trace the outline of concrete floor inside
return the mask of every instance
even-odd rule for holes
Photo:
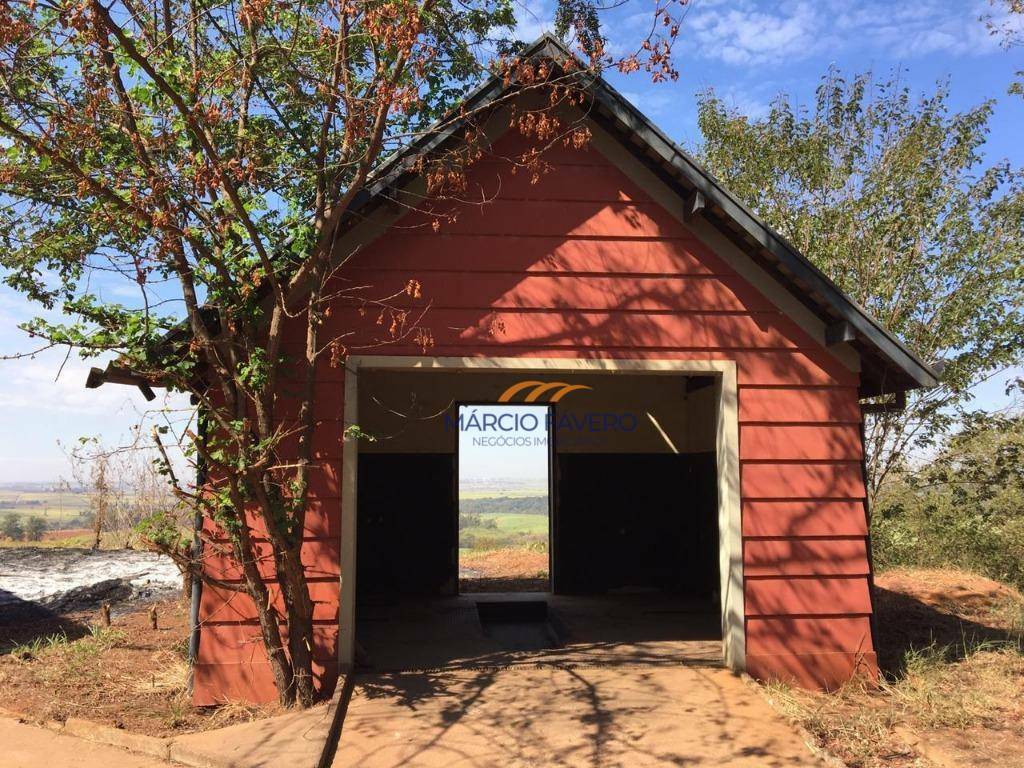
[[[705,603],[654,595],[575,597],[517,593],[504,595],[469,595],[435,601],[360,606],[358,639],[371,667],[358,670],[333,765],[366,768],[568,766],[595,768],[611,766],[820,766],[805,744],[754,688],[722,666],[718,614]]]
[[[802,768],[822,765],[800,737],[754,688],[724,668],[677,664],[673,665],[569,666],[520,666],[358,675],[333,764],[334,768],[512,768],[566,766],[585,768],[676,768],[680,766],[756,768]]]
[[[399,671],[493,667],[526,664],[572,665],[577,664],[689,664],[718,665],[722,660],[718,607],[701,600],[655,594],[584,596],[553,595],[548,593],[493,593],[461,595],[457,597],[360,605],[357,611],[357,635],[362,665],[372,671]]]

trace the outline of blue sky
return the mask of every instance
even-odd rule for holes
[[[964,110],[990,98],[997,101],[985,150],[991,160],[1009,158],[1017,167],[1024,164],[1024,99],[1005,94],[1014,71],[1024,69],[1024,48],[1004,52],[978,17],[993,10],[985,0],[921,0],[909,3],[837,0],[691,0],[675,52],[680,81],[652,86],[642,75],[610,75],[611,82],[677,141],[693,149],[699,142],[694,94],[712,87],[730,104],[751,116],[763,114],[774,95],[784,91],[809,104],[820,77],[831,64],[848,74],[870,70],[882,78],[899,68],[902,80],[915,90],[933,90],[936,82],[949,78],[952,107]],[[58,441],[73,442],[80,436],[102,435],[108,444],[127,439],[139,413],[150,407],[134,389],[110,386],[91,392],[82,388],[90,363],[71,357],[57,378],[64,355],[49,351],[32,360],[0,361],[0,482],[53,480],[71,473]],[[32,349],[15,324],[31,317],[31,309],[7,287],[0,287],[0,355]],[[646,0],[631,0],[614,12],[609,26],[613,54],[641,37],[653,4]],[[528,2],[519,12],[521,35],[529,39],[552,27],[554,2]],[[998,376],[979,390],[978,403],[992,408],[1003,404],[1004,376]]]
[[[508,405],[504,406],[460,406],[460,414],[463,418],[463,426],[459,434],[459,449],[458,466],[460,486],[465,486],[465,481],[500,479],[531,483],[530,490],[544,489],[548,475],[549,435],[547,420],[548,406]],[[482,422],[486,416],[500,417],[506,415],[502,429],[482,429],[468,420],[471,412]],[[516,418],[509,419],[508,414]]]

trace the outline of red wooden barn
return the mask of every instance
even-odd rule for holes
[[[416,333],[352,354],[343,368],[325,368],[318,381],[315,499],[305,547],[317,628],[317,674],[328,689],[354,661],[357,643],[373,658],[374,643],[355,634],[380,615],[383,593],[399,601],[458,598],[455,549],[457,435],[451,428],[458,405],[525,401],[549,403],[555,421],[571,427],[555,436],[552,458],[551,596],[648,594],[665,584],[712,596],[715,616],[708,631],[721,662],[760,678],[790,679],[809,686],[835,686],[859,669],[874,674],[871,574],[863,467],[862,399],[885,395],[897,402],[908,389],[935,385],[935,374],[600,78],[588,86],[583,109],[592,140],[582,150],[559,145],[544,156],[551,167],[537,181],[494,158],[517,156],[529,147],[500,106],[488,129],[489,152],[472,169],[463,202],[424,203],[425,185],[412,160],[460,138],[458,123],[425,137],[384,165],[337,239],[338,287],[368,285],[383,296],[419,280],[422,296],[405,299],[433,341],[425,351]],[[202,591],[194,695],[197,705],[232,699],[264,701],[275,697],[251,603],[208,586]],[[339,329],[358,327],[370,340],[387,335],[377,316],[341,304],[327,322]],[[511,100],[509,86],[494,78],[468,98],[471,107]],[[558,41],[545,36],[529,54],[563,60],[568,54]],[[370,442],[343,436],[346,423],[385,438]],[[408,629],[408,648],[430,640],[421,628]]]

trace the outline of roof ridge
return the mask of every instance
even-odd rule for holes
[[[745,235],[788,272],[779,269],[773,278],[800,301],[812,303],[829,318],[821,318],[829,325],[837,315],[854,332],[856,340],[870,347],[883,360],[906,376],[910,384],[886,382],[883,376],[876,389],[864,395],[891,393],[917,387],[931,387],[938,384],[939,374],[840,288],[789,241],[767,224],[680,145],[675,142],[611,85],[599,72],[583,85],[591,97],[639,141],[627,142],[627,148],[650,162],[651,157],[660,160],[672,187],[681,178],[693,189],[702,193],[742,230]],[[436,150],[466,125],[468,104],[472,111],[484,108],[518,86],[514,83],[507,84],[492,71],[480,84],[471,90],[458,106],[423,130],[412,142],[392,153],[380,163],[344,212],[338,225],[363,218],[366,207],[400,184],[404,175],[413,173],[409,157],[420,157]],[[522,58],[566,56],[582,63],[564,41],[548,30],[522,50]],[[93,386],[103,382],[97,378]]]

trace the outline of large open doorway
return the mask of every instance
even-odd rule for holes
[[[552,405],[486,404],[457,405],[459,432],[457,451],[458,520],[459,538],[459,593],[486,593],[550,592],[552,558],[551,535],[551,511]]]
[[[416,669],[460,665],[535,663],[727,661],[742,665],[742,614],[735,442],[735,384],[729,363],[666,363],[663,368],[639,361],[600,361],[595,371],[582,361],[551,361],[552,370],[529,368],[538,361],[483,361],[479,370],[463,358],[425,368],[418,362],[379,358],[348,376],[345,417],[374,439],[346,445],[345,478],[357,480],[357,491],[345,485],[342,573],[356,569],[359,590],[342,580],[342,664],[348,636],[354,660],[357,628],[362,661],[377,670]],[[500,414],[546,414],[545,429],[531,436],[547,474],[514,472],[512,459],[491,453],[500,470],[480,469],[481,457],[465,453],[463,426],[472,407],[481,426],[484,409],[498,402],[505,410],[491,411],[486,436],[505,434],[497,425]],[[477,565],[489,561],[514,564],[507,574],[487,575]],[[546,572],[520,568],[532,546]],[[516,510],[517,499],[529,498],[536,509]],[[532,577],[524,592],[505,587]],[[482,589],[469,587],[469,576],[483,581]]]

